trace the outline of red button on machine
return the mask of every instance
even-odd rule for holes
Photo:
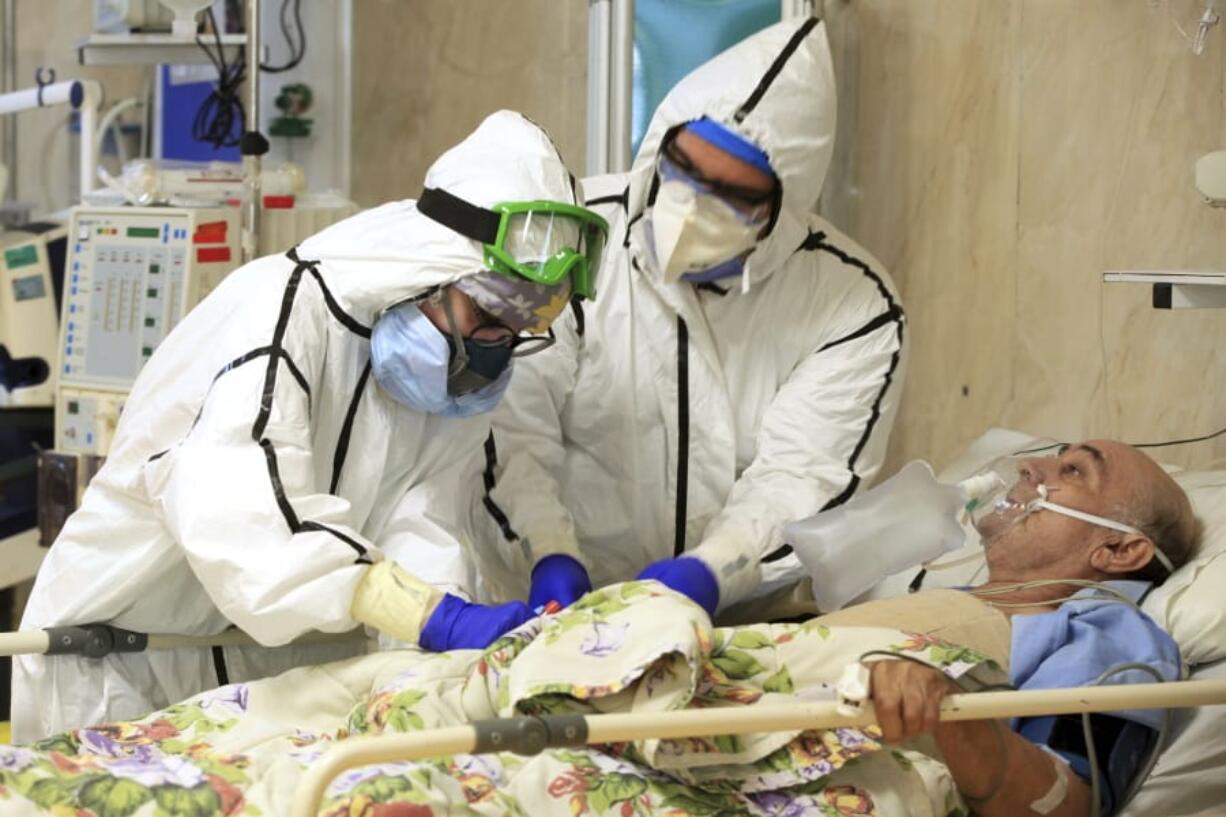
[[[231,259],[231,249],[227,246],[221,246],[219,247],[198,247],[196,253],[197,263],[210,263],[229,262]]]
[[[193,244],[218,244],[226,242],[228,226],[226,221],[216,221],[198,225],[192,237]]]

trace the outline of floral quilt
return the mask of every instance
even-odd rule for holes
[[[287,812],[302,771],[336,741],[350,736],[422,730],[485,718],[547,713],[658,712],[663,720],[669,711],[830,699],[843,667],[868,650],[887,650],[928,661],[955,678],[971,672],[985,682],[996,680],[993,662],[970,650],[904,631],[869,627],[827,627],[818,619],[802,624],[713,628],[701,609],[657,584],[635,582],[596,591],[555,616],[537,618],[484,650],[433,654],[415,651],[386,652],[289,672],[267,680],[224,686],[138,720],[79,729],[25,747],[0,747],[0,815],[49,814],[58,817],[204,817],[208,815],[279,815]],[[953,815],[967,812],[931,742],[885,747],[876,728],[830,730],[660,740],[547,751],[531,758],[510,754],[454,756],[357,768],[333,780],[320,811],[328,817],[426,817],[430,815],[532,815],[567,817],[694,817],[846,815]]]

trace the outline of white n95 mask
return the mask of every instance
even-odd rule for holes
[[[658,270],[666,282],[677,282],[683,275],[702,272],[742,255],[754,247],[763,225],[759,223],[748,223],[736,209],[716,196],[696,190],[692,183],[677,179],[661,180],[655,201],[647,215],[647,231]]]

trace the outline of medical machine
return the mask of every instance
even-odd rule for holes
[[[282,254],[312,235],[331,225],[357,213],[359,209],[355,203],[336,193],[306,193],[293,196],[276,196],[266,195],[261,210],[261,231],[258,237],[258,256]]]
[[[80,208],[75,211],[71,222],[57,370],[59,385],[56,402],[56,449],[62,453],[105,455],[126,395],[144,363],[181,318],[239,264],[239,213],[234,208]]]
[[[52,370],[55,360],[58,335],[58,304],[62,282],[66,230],[63,226],[51,223],[39,223],[0,233],[0,409],[12,407],[50,407],[53,402],[55,383]]]
[[[84,492],[90,481],[102,466],[104,457],[92,455],[65,454],[51,450],[43,450],[38,453],[37,468],[37,508],[36,523],[38,530],[38,544],[43,547],[50,547],[70,515],[79,507]]]
[[[33,527],[36,515],[38,449],[50,447],[52,440],[58,312],[58,302],[62,286],[65,228],[53,223],[28,224],[19,229],[0,232],[0,540]]]

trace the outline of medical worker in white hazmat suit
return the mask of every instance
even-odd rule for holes
[[[495,479],[486,504],[502,536],[490,561],[507,597],[525,591],[523,577],[532,571],[530,606],[549,599],[568,604],[591,586],[635,578],[654,578],[696,600],[710,612],[805,575],[783,542],[783,525],[842,502],[879,470],[901,390],[904,367],[904,315],[892,281],[870,254],[813,213],[831,156],[835,131],[835,85],[824,23],[809,19],[781,23],[754,35],[695,70],[671,91],[656,111],[630,173],[585,179],[586,203],[610,220],[610,236],[597,301],[565,314],[555,325],[557,344],[525,362],[496,416],[486,469]]]
[[[306,240],[288,255],[257,259],[231,275],[175,328],[137,378],[104,465],[44,561],[24,617],[22,629],[100,622],[142,633],[212,635],[236,625],[270,648],[285,644],[308,631],[345,632],[364,623],[385,638],[430,648],[482,647],[532,615],[522,601],[495,606],[469,603],[460,593],[473,588],[471,560],[462,545],[466,498],[480,491],[459,481],[489,433],[489,414],[511,380],[511,356],[546,344],[520,332],[543,333],[573,295],[590,296],[604,221],[575,205],[574,182],[545,132],[514,112],[499,112],[487,118],[475,132],[432,164],[418,200],[393,203],[357,215]],[[219,684],[269,675],[296,665],[334,659],[356,648],[316,645],[277,648],[184,649],[111,654],[97,659],[77,655],[24,656],[14,663],[13,738],[22,741],[110,719],[137,717]],[[396,563],[409,555],[422,567],[414,575]]]

